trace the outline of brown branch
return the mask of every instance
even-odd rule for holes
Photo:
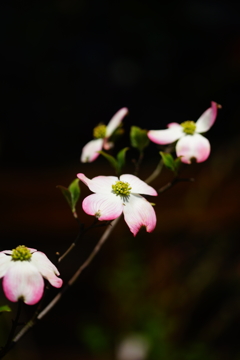
[[[191,182],[195,181],[194,178],[179,178],[177,177],[175,178],[170,182],[165,185],[159,189],[158,188],[158,192],[159,194],[164,192],[180,182]]]

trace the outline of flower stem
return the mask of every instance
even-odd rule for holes
[[[164,164],[162,159],[161,159],[158,164],[156,168],[153,172],[145,181],[148,185],[149,184],[159,176],[163,168],[163,166]],[[173,151],[173,147],[171,143],[170,145],[165,148],[165,153],[171,153]]]
[[[93,224],[89,226],[89,227],[85,229],[84,226],[84,224],[80,224],[81,228],[80,227],[80,231],[78,234],[76,238],[66,251],[60,256],[58,257],[58,261],[56,262],[60,263],[72,250],[76,245],[77,243],[84,234],[91,229],[108,225],[111,223],[108,221],[101,223],[95,218],[94,219]]]
[[[156,168],[153,172],[145,181],[148,185],[149,184],[154,180],[156,180],[154,179],[158,177],[161,172],[163,167],[163,160],[161,159]]]
[[[142,162],[144,156],[144,152],[142,151],[140,151],[138,160],[136,161],[135,162],[135,170],[134,175],[137,176],[138,176],[139,170],[140,170],[140,166]]]
[[[179,178],[175,177],[172,181],[168,183],[159,189],[158,188],[158,193],[162,193],[175,185],[180,182],[193,182],[194,180],[194,178]]]

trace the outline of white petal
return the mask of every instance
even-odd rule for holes
[[[150,130],[147,135],[148,135],[149,139],[155,143],[165,145],[165,144],[169,144],[174,142],[183,136],[184,136],[184,134],[182,126],[176,123],[172,123],[168,125],[169,127],[168,129],[162,130]]]
[[[196,132],[198,133],[202,133],[208,131],[214,123],[217,115],[218,104],[215,102],[211,102],[211,107],[204,112],[197,121],[196,124]]]
[[[61,287],[63,282],[62,279],[59,278],[55,275],[59,275],[59,272],[55,265],[49,260],[45,254],[39,251],[37,252],[36,252],[32,255],[31,262],[37,269],[41,274],[41,275],[49,281],[51,285],[58,288]]]
[[[131,193],[142,194],[156,196],[158,195],[156,190],[152,187],[148,185],[137,177],[133,175],[129,174],[124,174],[120,176],[120,180],[124,182],[128,182],[131,187]]]
[[[101,151],[103,146],[103,140],[101,137],[100,139],[96,139],[92,140],[85,145],[82,150],[81,158],[81,162],[85,163],[86,162],[91,162],[95,160],[99,155],[98,151]]]
[[[101,221],[102,220],[111,220],[115,219],[121,215],[123,210],[123,206],[124,206],[120,196],[118,196],[114,194],[92,194],[84,199],[82,205],[83,209],[87,214],[95,216]]]
[[[182,127],[179,123],[173,122],[171,123],[170,123],[166,126],[169,128],[179,128],[180,125],[182,130]]]
[[[210,144],[208,140],[206,138],[199,134],[195,133],[194,135],[187,135],[179,140],[176,146],[176,153],[178,157],[182,156],[181,160],[182,162],[190,164],[191,163],[191,159],[195,159],[197,163],[205,161],[209,156],[210,152]]]
[[[153,231],[156,225],[156,215],[154,210],[151,204],[144,198],[140,195],[131,194],[129,201],[125,206],[123,210],[125,220],[131,231],[135,236],[143,225],[146,227],[146,231],[149,232]]]
[[[92,179],[87,178],[83,173],[80,173],[76,175],[80,180],[86,184],[92,192],[100,193],[105,194],[110,194],[112,190],[112,185],[115,184],[116,181],[118,181],[118,178],[114,176],[99,176],[95,177]]]
[[[7,271],[10,266],[11,261],[12,257],[4,254],[2,251],[0,254],[0,278],[1,278],[5,275]]]
[[[38,302],[41,298],[43,294],[44,282],[42,277],[36,268],[32,265],[30,261],[12,261],[11,266],[4,277],[3,282],[3,289],[6,297],[11,301],[15,302],[22,298],[26,304],[32,305]]]
[[[123,119],[128,113],[128,109],[126,108],[122,108],[112,117],[107,126],[106,132],[106,136],[107,138],[111,136],[115,129],[119,126]]]

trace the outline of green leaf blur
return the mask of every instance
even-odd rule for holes
[[[11,312],[11,310],[9,306],[7,305],[3,305],[5,306],[0,306],[0,313],[5,312]]]
[[[126,151],[130,149],[127,147],[126,147],[124,148],[118,152],[117,157],[118,164],[120,171],[125,164],[126,152]]]
[[[79,199],[80,195],[80,190],[79,179],[74,179],[67,189],[65,186],[58,185],[57,187],[62,193],[70,207],[72,211],[74,217],[76,218],[78,217],[76,211],[76,205]]]
[[[117,160],[111,155],[110,155],[103,151],[99,151],[99,153],[107,159],[111,166],[115,169],[116,173],[120,172],[119,171],[119,166]]]
[[[130,139],[132,147],[137,148],[141,153],[149,144],[149,140],[147,136],[147,130],[141,129],[141,128],[136,126],[132,126],[130,132]]]
[[[178,171],[181,164],[181,159],[179,157],[175,159],[173,157],[170,153],[160,152],[160,154],[162,158],[164,165],[176,175],[178,174]]]
[[[79,180],[78,178],[74,180],[73,181],[69,186],[68,189],[70,193],[71,199],[71,204],[72,212],[75,212],[76,210],[76,205],[79,199],[80,195],[80,189]]]

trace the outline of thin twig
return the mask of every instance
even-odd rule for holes
[[[153,173],[144,181],[148,184],[149,184],[154,180],[156,179],[154,178],[158,178],[157,177],[161,172],[163,167],[163,163],[162,159],[161,159]]]
[[[176,178],[178,177],[175,178],[170,182],[165,185],[159,189],[158,188],[158,193],[162,193],[175,185],[180,182],[193,182],[194,180],[194,178]]]
[[[156,168],[153,172],[145,181],[148,185],[149,184],[159,176],[163,168],[163,166],[164,164],[162,159],[161,159],[158,164]],[[173,151],[173,147],[171,143],[170,145],[166,147],[164,152],[167,153],[171,153]]]
[[[56,262],[60,263],[71,251],[76,245],[76,244],[79,240],[80,239],[82,234],[84,230],[84,224],[80,223],[79,218],[78,220],[78,216],[76,219],[78,222],[80,226],[80,230],[77,236],[73,242],[69,247],[62,255],[58,257],[58,261]],[[93,222],[96,223],[96,221]]]
[[[137,176],[139,172],[140,166],[144,156],[144,152],[142,151],[140,151],[139,156],[137,161],[134,161],[135,168],[134,175]]]
[[[82,228],[76,238],[66,251],[58,258],[58,263],[60,263],[72,250],[76,245],[77,243],[84,234],[88,231],[94,228],[106,226],[110,224],[112,222],[108,221],[100,223],[99,222],[97,218],[94,218],[93,224],[89,226],[89,227],[85,229],[81,223],[82,227]]]

